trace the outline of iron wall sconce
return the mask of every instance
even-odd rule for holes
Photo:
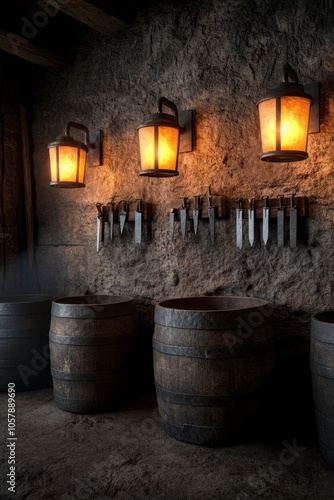
[[[268,90],[267,95],[258,102],[262,149],[261,160],[271,162],[290,162],[303,160],[308,158],[307,147],[308,133],[319,132],[319,84],[315,83],[305,86],[299,83],[298,76],[288,63],[284,67],[284,81]]]
[[[102,134],[100,130],[95,130],[89,131],[86,126],[73,122],[69,122],[66,127],[64,136],[57,136],[56,140],[48,145],[49,151],[51,180],[50,184],[52,187],[69,188],[74,188],[85,187],[85,177],[87,157],[91,166],[96,166],[101,165],[101,142]],[[84,132],[85,138],[83,143],[72,138],[69,133],[71,128]]]
[[[137,129],[139,135],[140,157],[141,164],[140,175],[156,177],[170,177],[178,175],[178,157],[179,153],[193,151],[193,114],[192,110],[188,110],[179,112],[175,104],[162,96],[158,101],[158,112],[144,116],[143,120]],[[171,110],[173,114],[161,112],[163,105]]]

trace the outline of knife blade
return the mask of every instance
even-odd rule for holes
[[[135,212],[135,244],[141,244],[142,234],[142,220],[143,216],[142,209],[142,200],[138,200],[137,203],[137,208]]]
[[[264,245],[266,245],[268,241],[269,235],[269,214],[270,216],[268,202],[269,196],[265,195],[262,198],[264,202],[263,213],[263,224],[262,233]]]
[[[196,236],[198,231],[199,213],[199,209],[200,197],[201,196],[198,195],[194,196],[194,202],[193,217],[194,229],[194,233]]]
[[[123,232],[125,225],[127,214],[127,203],[125,200],[121,200],[119,203],[119,215],[120,229],[120,233],[123,234]]]
[[[284,222],[285,210],[283,204],[283,200],[284,196],[283,195],[279,195],[278,197],[279,203],[277,214],[277,246],[280,247],[284,247]]]
[[[96,207],[98,211],[97,218],[97,236],[96,247],[98,253],[100,251],[103,237],[103,217],[102,204],[100,203],[96,203]]]
[[[237,201],[236,215],[236,244],[237,248],[241,249],[242,247],[242,232],[243,228],[242,225],[243,219],[242,198],[239,198],[235,201]]]
[[[185,240],[186,236],[186,230],[187,214],[187,210],[186,205],[187,197],[182,197],[182,202],[180,211],[181,229],[183,240]]]
[[[249,199],[248,220],[248,233],[250,246],[253,246],[254,242],[255,223],[254,222],[254,198],[250,198],[252,199]]]
[[[291,198],[290,219],[290,247],[292,248],[296,248],[297,246],[297,221],[298,211],[296,205],[295,207],[294,194],[291,194]]]
[[[212,197],[210,193],[210,189],[209,188],[208,199],[208,212],[209,224],[209,228],[211,241],[214,245],[215,241],[215,207],[212,203]]]
[[[113,209],[114,203],[112,202],[108,202],[109,207],[108,216],[109,235],[110,242],[113,238],[113,232],[114,214]]]
[[[170,226],[170,237],[172,241],[174,236],[174,231],[175,215],[175,211],[172,207],[170,210],[169,218]]]

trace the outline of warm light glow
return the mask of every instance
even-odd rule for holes
[[[159,128],[158,155],[159,159],[159,169],[175,170],[177,165],[178,150],[179,136],[179,130],[174,128],[161,126]]]
[[[283,96],[279,98],[268,99],[259,103],[259,109],[262,149],[262,153],[293,151],[306,152],[307,148],[308,132],[310,109],[311,103],[310,99],[298,96]],[[279,131],[276,127],[280,127]]]
[[[78,148],[70,146],[60,146],[49,147],[51,182],[84,183],[85,177],[85,169],[87,152],[83,149],[79,148],[79,158],[78,155]],[[59,169],[57,167],[57,151],[58,149]],[[59,170],[59,176],[57,175]]]
[[[155,129],[158,134],[157,168],[160,170],[176,170],[178,156],[179,134],[179,130],[173,127],[161,126],[147,126],[139,129],[139,140],[140,146],[141,168],[143,170],[155,170]]]
[[[309,116],[311,103],[310,100],[302,97],[289,96],[281,98],[281,150],[293,150],[306,151],[307,147]]]
[[[270,99],[260,102],[259,105],[260,126],[261,132],[262,150],[263,152],[274,151],[276,148],[276,99]]]
[[[141,165],[142,170],[154,170],[154,126],[149,127],[143,127],[138,130],[139,136],[140,151]]]

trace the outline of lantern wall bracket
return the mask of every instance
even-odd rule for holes
[[[179,124],[182,129],[180,134],[180,138],[179,153],[189,152],[193,151],[194,145],[194,117],[193,110],[182,110],[178,112]]]
[[[319,82],[313,82],[308,84],[304,85],[304,89],[306,93],[312,96],[313,102],[310,111],[310,116],[309,127],[308,134],[316,133],[320,133],[320,86]]]
[[[85,143],[88,149],[87,158],[87,166],[98,166],[102,165],[102,131],[98,129],[94,129],[90,130],[84,125],[73,121],[69,121],[67,125],[65,131],[65,136],[70,137],[70,129],[72,128],[84,132],[85,136]]]
[[[102,165],[102,131],[98,129],[94,129],[89,131],[88,138],[89,141],[88,146],[89,150],[87,156],[87,165],[93,167]]]

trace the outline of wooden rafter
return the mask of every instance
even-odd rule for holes
[[[116,12],[111,11],[103,6],[104,3],[84,0],[72,0],[68,2],[59,2],[56,0],[44,0],[45,3],[65,14],[70,16],[93,29],[105,35],[110,36],[129,27],[130,21]]]
[[[68,61],[64,57],[45,48],[34,44],[23,37],[16,34],[0,28],[0,50],[7,52],[33,63],[50,69],[56,69],[64,67],[68,65]]]

